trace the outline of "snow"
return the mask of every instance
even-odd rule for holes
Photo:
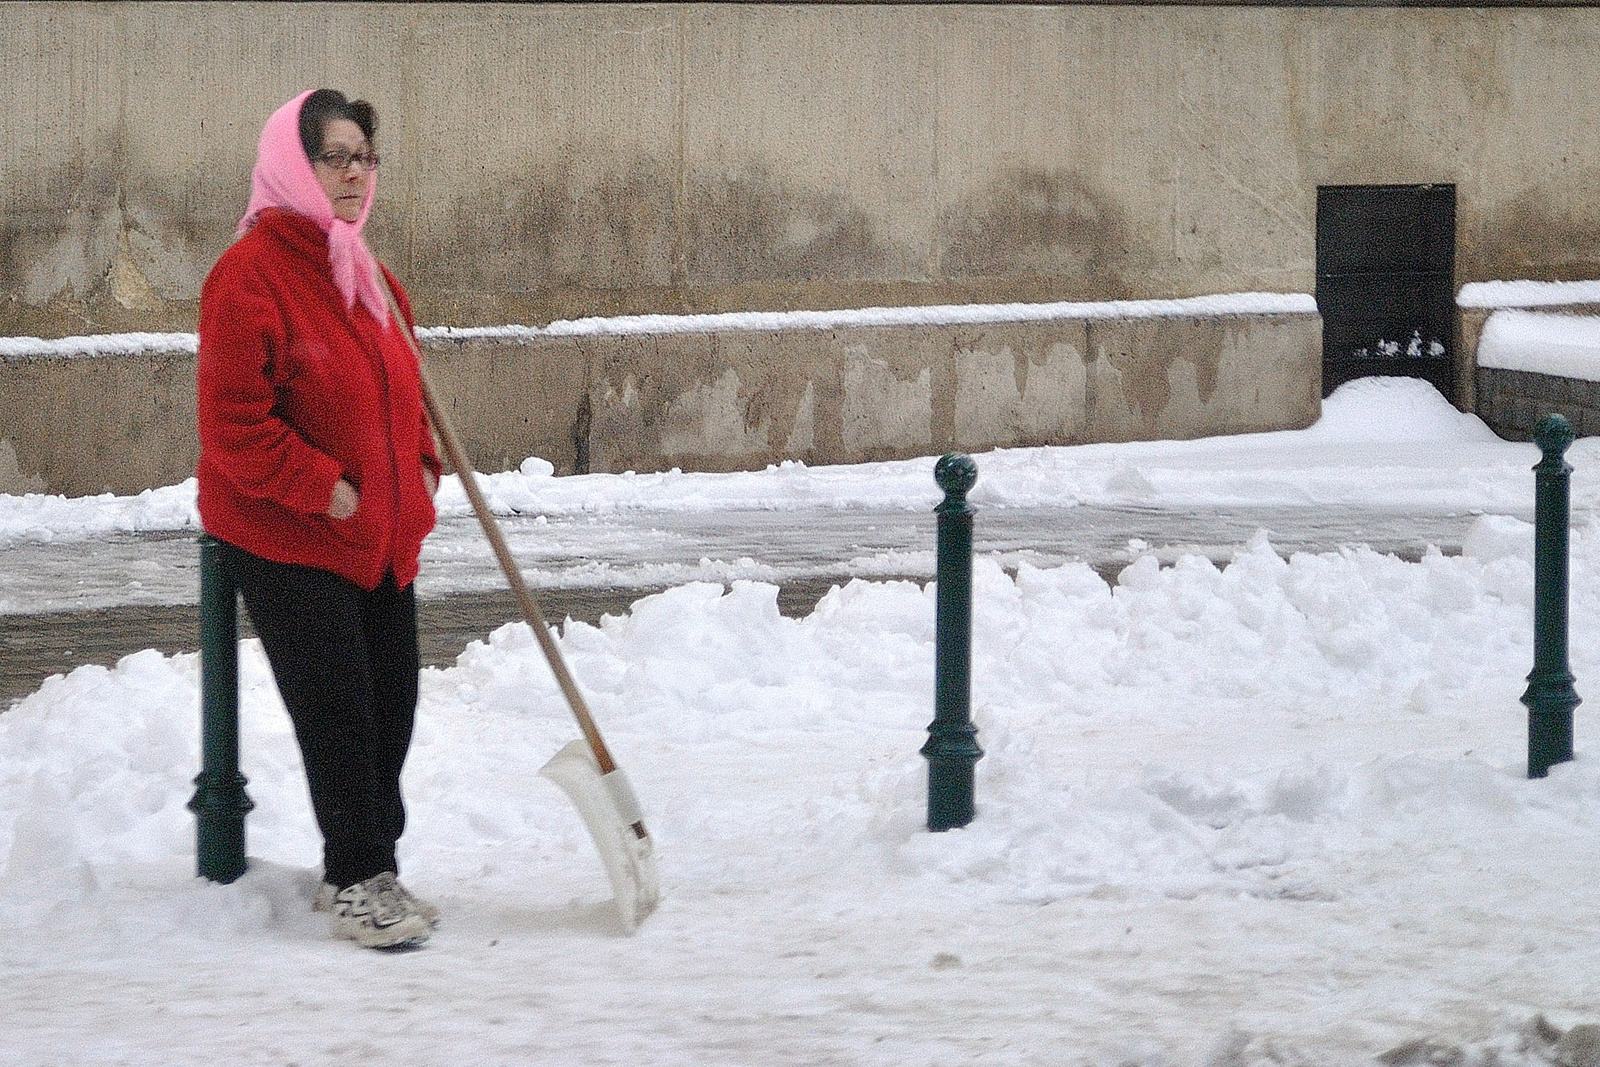
[[[1127,319],[1163,317],[1259,316],[1317,314],[1316,304],[1311,294],[1251,293],[1215,294],[1183,299],[878,307],[824,311],[758,312],[682,315],[642,315],[555,321],[545,328],[518,326],[471,328],[437,327],[420,330],[418,335],[431,339],[475,340],[496,339],[528,340],[540,337],[793,330],[824,330],[873,327],[941,326],[1079,319]]]
[[[664,903],[632,938],[619,931],[592,845],[562,794],[534,773],[575,731],[530,632],[507,625],[423,677],[419,729],[405,778],[412,819],[401,849],[406,883],[445,908],[445,924],[424,951],[391,957],[331,941],[309,906],[319,849],[294,744],[257,643],[241,652],[243,770],[250,778],[249,873],[229,887],[193,878],[192,776],[198,768],[196,656],[145,652],[52,678],[0,719],[0,1046],[7,1064],[395,1063],[753,1065],[1091,1064],[1206,1065],[1428,1063],[1523,1065],[1573,1062],[1596,1032],[1600,779],[1585,708],[1578,709],[1577,758],[1538,782],[1525,779],[1526,711],[1518,702],[1531,661],[1532,527],[1514,517],[1532,494],[1533,448],[1501,441],[1416,381],[1365,380],[1342,387],[1311,430],[1225,439],[1000,452],[976,457],[991,507],[1055,491],[1080,500],[1138,476],[1156,500],[1304,499],[1404,506],[1467,495],[1487,504],[1459,558],[1432,552],[1414,564],[1359,548],[1283,559],[1260,534],[1220,567],[1201,557],[1138,558],[1111,588],[1083,564],[1005,573],[991,557],[975,564],[973,696],[980,740],[975,823],[938,836],[923,830],[926,764],[917,753],[932,713],[933,587],[851,580],[801,620],[781,616],[767,583],[687,584],[637,602],[626,616],[563,627],[559,639],[613,750],[640,792],[660,856]],[[842,468],[781,467],[753,474],[554,478],[536,461],[494,480],[501,506],[629,508],[646,499],[689,508],[822,500],[844,507],[881,489],[915,508],[929,505],[930,461]],[[180,522],[180,486],[167,504],[0,498],[5,526],[67,540],[132,522]],[[1574,497],[1572,663],[1581,693],[1600,667],[1600,546],[1592,486]],[[1588,439],[1569,452],[1580,483],[1599,457]]]
[[[1478,346],[1477,358],[1479,366],[1536,373],[1589,381],[1600,381],[1600,317],[1507,310],[1492,313],[1485,323]]]
[[[1223,317],[1317,314],[1311,294],[1247,292],[1209,295],[1182,299],[880,307],[825,311],[759,312],[683,315],[659,314],[560,320],[543,327],[515,325],[477,327],[423,326],[416,331],[421,339],[526,341],[546,337],[792,330],[824,330],[867,327],[960,325],[1076,319],[1128,319],[1158,317]],[[0,337],[0,360],[14,359],[157,354],[195,354],[199,342],[193,333],[127,333],[44,339],[29,337]]]
[[[196,354],[198,345],[197,335],[190,333],[126,333],[79,336],[56,339],[43,339],[32,337],[0,337],[0,360],[110,356],[128,356],[152,354]]]
[[[109,493],[78,497],[38,493],[18,495],[0,494],[0,543],[73,541],[115,533],[134,533],[200,528],[197,506],[197,481],[191,477],[178,485],[146,490],[131,497],[119,497]]]
[[[1547,282],[1526,280],[1472,282],[1462,286],[1457,295],[1457,306],[1464,308],[1522,308],[1579,304],[1600,303],[1600,281]]]
[[[1228,506],[1352,506],[1380,500],[1398,510],[1526,510],[1526,471],[1539,457],[1533,445],[1504,443],[1477,418],[1460,412],[1418,379],[1367,378],[1350,383],[1324,402],[1322,418],[1309,429],[1201,439],[996,450],[981,457],[981,479],[969,498],[985,508],[1134,503],[1165,508]],[[517,470],[481,476],[485,496],[498,515],[597,516],[644,509],[689,512],[726,509],[895,508],[924,511],[939,501],[930,458],[845,466],[810,466],[790,460],[756,472],[707,473],[661,472],[552,477],[550,463],[532,456]],[[198,528],[194,480],[128,497],[0,496],[0,544],[80,540],[113,532],[154,532]],[[1575,501],[1600,503],[1600,485],[1580,468],[1592,449],[1600,455],[1600,441],[1575,445]],[[471,509],[457,477],[445,477],[436,503],[442,516],[466,516]]]

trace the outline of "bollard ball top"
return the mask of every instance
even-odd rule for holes
[[[1544,414],[1538,421],[1533,432],[1534,441],[1545,455],[1561,456],[1573,442],[1576,435],[1567,418],[1557,413]]]
[[[934,470],[935,481],[948,496],[963,497],[975,484],[978,474],[976,463],[970,456],[963,453],[951,453],[939,458]]]

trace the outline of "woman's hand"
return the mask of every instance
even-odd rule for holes
[[[357,490],[342,476],[334,486],[327,512],[330,517],[337,520],[346,519],[354,515],[359,505],[360,499]]]
[[[432,469],[424,465],[422,472],[424,483],[430,497],[436,496],[439,482]]]

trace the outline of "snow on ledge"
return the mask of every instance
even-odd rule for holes
[[[161,354],[195,354],[197,350],[197,335],[193,333],[126,333],[79,336],[56,339],[42,339],[34,337],[0,337],[0,359],[51,358]]]
[[[1486,322],[1477,348],[1477,363],[1482,367],[1529,372],[1589,381],[1600,381],[1600,317],[1510,310],[1493,312]]]
[[[1486,309],[1548,307],[1576,304],[1600,303],[1600,281],[1548,282],[1517,280],[1472,283],[1462,286],[1457,298],[1457,305],[1462,308]]]
[[[1240,293],[1167,300],[946,305],[902,307],[881,307],[826,311],[752,312],[686,315],[642,315],[557,321],[544,328],[517,326],[470,328],[436,327],[418,330],[424,339],[479,340],[573,336],[838,329],[859,327],[960,325],[1076,319],[1109,319],[1189,316],[1198,317],[1314,314],[1318,311],[1311,294]]]
[[[827,311],[753,312],[687,315],[641,315],[556,321],[543,328],[520,325],[475,327],[425,326],[416,331],[422,340],[528,340],[544,337],[837,329],[857,327],[958,325],[1078,319],[1119,319],[1317,314],[1316,302],[1310,294],[1238,293],[1165,300],[950,305],[851,309]],[[83,357],[167,353],[194,355],[198,350],[196,333],[126,333],[43,339],[31,337],[0,337],[0,359]]]

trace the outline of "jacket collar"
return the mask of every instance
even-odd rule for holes
[[[323,264],[327,264],[328,250],[328,238],[315,220],[287,209],[273,207],[262,210],[257,219],[254,228],[262,230],[287,245],[295,253],[309,257],[318,257]]]

